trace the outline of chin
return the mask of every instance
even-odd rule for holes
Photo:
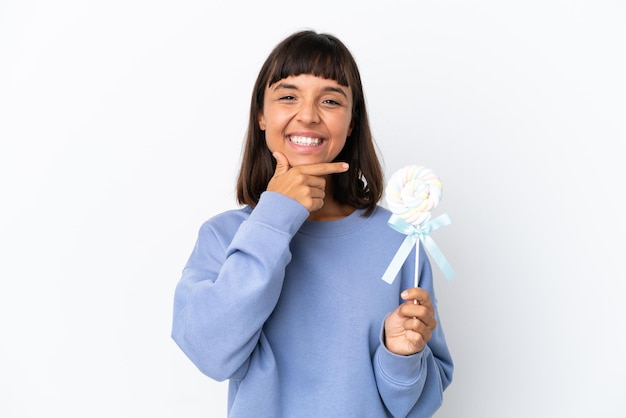
[[[289,158],[290,164],[292,167],[316,164],[328,162],[326,161],[318,158],[296,157],[291,157],[293,158]]]

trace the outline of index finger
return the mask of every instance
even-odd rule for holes
[[[426,304],[430,302],[430,296],[427,290],[417,287],[406,289],[401,295],[402,299],[409,301],[410,300],[417,300],[421,304]]]
[[[347,171],[349,168],[349,164],[345,162],[336,162],[332,163],[322,163],[300,166],[298,167],[303,174],[311,175],[316,176],[320,176],[337,173],[341,173]]]

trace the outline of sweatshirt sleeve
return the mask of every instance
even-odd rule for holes
[[[234,378],[240,378],[246,373],[249,357],[257,344],[263,325],[275,307],[281,292],[285,269],[291,258],[289,247],[290,241],[310,213],[296,201],[277,193],[265,192],[247,219],[240,223],[234,235],[221,232],[229,227],[220,223],[229,220],[216,218],[205,223],[200,230],[196,244],[186,265],[175,291],[172,337],[189,359],[205,374],[219,381]]]
[[[436,319],[438,324],[425,348],[421,352],[408,356],[403,356],[392,353],[385,347],[383,334],[384,324],[381,328],[380,344],[375,352],[373,364],[380,395],[385,405],[394,418],[424,418],[433,416],[442,404],[443,398],[443,392],[451,383],[453,371],[453,363],[442,328],[437,309],[430,264],[421,248],[420,259],[425,261],[421,263],[420,286],[429,291],[435,310]],[[404,288],[412,287],[412,285],[404,285]]]

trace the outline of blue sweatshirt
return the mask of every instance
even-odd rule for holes
[[[264,192],[255,208],[246,207],[217,215],[202,225],[196,244],[175,290],[172,337],[188,357],[204,374],[218,381],[229,380],[228,412],[231,418],[334,418],[431,417],[441,404],[443,391],[451,382],[453,366],[438,316],[438,325],[426,347],[421,352],[408,356],[396,355],[387,350],[383,342],[383,319],[404,301],[399,297],[402,290],[413,287],[415,253],[411,254],[393,283],[388,285],[381,277],[405,236],[386,225],[390,212],[380,206],[367,218],[360,209],[340,220],[329,222],[306,221],[310,213],[296,201],[277,193]],[[430,263],[420,248],[420,287],[427,289],[436,308]]]

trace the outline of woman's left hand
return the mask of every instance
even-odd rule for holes
[[[423,350],[426,344],[430,339],[433,331],[437,325],[434,309],[429,294],[426,290],[419,288],[411,288],[401,293],[401,298],[407,301],[399,306],[386,317],[384,326],[385,330],[385,344],[388,350],[399,355],[411,355]]]

